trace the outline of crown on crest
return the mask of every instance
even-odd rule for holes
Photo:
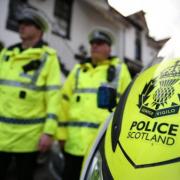
[[[163,71],[162,73],[161,71],[160,78],[175,77],[180,77],[180,60],[176,61],[176,63],[172,66],[171,66]]]

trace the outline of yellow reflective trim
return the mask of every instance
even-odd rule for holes
[[[57,90],[61,89],[59,88],[61,87],[57,85],[45,86],[36,86],[33,84],[28,83],[24,83],[16,81],[8,80],[0,79],[0,85],[10,86],[15,87],[20,87],[33,90],[42,91]]]

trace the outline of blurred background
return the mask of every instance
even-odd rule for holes
[[[162,29],[165,22],[158,18],[161,13],[171,15],[167,10],[162,10],[167,6],[161,5],[157,2],[152,1],[151,5],[145,0],[147,7],[141,5],[144,4],[139,0],[133,1],[117,0],[73,0],[0,0],[0,5],[1,9],[0,14],[0,47],[4,46],[8,46],[19,41],[19,37],[17,31],[17,23],[16,18],[20,15],[21,11],[25,7],[31,7],[44,13],[48,20],[51,29],[45,36],[45,40],[58,51],[59,58],[61,59],[61,65],[63,72],[63,79],[64,81],[69,71],[77,62],[82,60],[85,57],[89,55],[89,46],[87,38],[90,31],[100,26],[108,28],[115,35],[115,43],[113,47],[113,55],[117,55],[127,63],[132,76],[136,74],[154,58],[159,50],[170,37],[170,33],[163,34],[169,27]],[[150,19],[155,16],[152,14],[152,9],[156,15],[156,29],[161,30],[162,36],[155,36]],[[156,9],[152,5],[152,3],[157,4]],[[148,11],[147,6],[151,8],[151,13]],[[168,6],[171,12],[172,12],[171,6]],[[159,14],[157,17],[157,8]]]

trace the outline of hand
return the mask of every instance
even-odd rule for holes
[[[48,151],[51,147],[53,142],[53,138],[49,135],[47,134],[43,134],[40,139],[39,142],[38,149],[40,152],[44,152]]]

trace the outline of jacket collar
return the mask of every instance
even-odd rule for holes
[[[33,47],[34,48],[40,48],[44,45],[47,45],[47,42],[46,42],[41,39],[41,40],[36,43]],[[14,45],[9,47],[8,50],[11,50],[15,48],[19,48],[21,50],[19,51],[27,50],[22,48],[22,43],[19,43]]]

